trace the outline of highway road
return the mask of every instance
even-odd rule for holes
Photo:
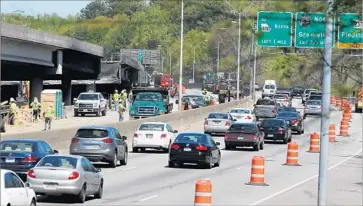
[[[187,166],[183,168],[167,168],[168,155],[156,152],[129,154],[128,166],[123,166],[113,169],[101,164],[95,166],[102,168],[105,182],[103,198],[99,200],[90,198],[84,205],[193,205],[195,186],[195,180],[206,178],[211,180],[213,185],[212,198],[212,205],[316,205],[317,199],[317,181],[319,154],[315,153],[308,153],[310,132],[319,132],[320,126],[320,117],[308,117],[305,121],[305,134],[299,135],[294,135],[292,141],[299,143],[299,159],[301,166],[285,166],[287,145],[274,143],[266,144],[264,151],[254,152],[250,149],[239,149],[235,151],[224,151],[223,136],[214,136],[215,140],[221,143],[222,160],[220,167],[211,169],[199,169],[192,166]],[[362,205],[362,132],[361,128],[362,122],[362,115],[353,113],[353,120],[350,127],[351,137],[337,137],[338,142],[330,143],[329,204],[334,205]],[[270,186],[250,186],[244,184],[249,181],[251,168],[251,160],[253,156],[265,156],[265,181]],[[38,205],[61,205],[70,204],[72,200],[61,197],[40,197]],[[331,115],[331,123],[336,124],[338,129],[341,116],[341,112],[332,110]],[[196,122],[187,130],[203,132],[203,122]],[[293,106],[300,107],[300,100],[293,100]]]

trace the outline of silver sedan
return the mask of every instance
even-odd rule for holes
[[[31,187],[37,195],[74,195],[79,203],[85,203],[86,196],[93,195],[97,198],[102,198],[103,192],[103,178],[100,172],[100,169],[96,169],[88,159],[84,157],[75,155],[49,155],[41,159],[35,167],[28,172],[27,179]]]
[[[210,113],[206,119],[205,118],[204,127],[204,133],[208,134],[217,133],[225,133],[229,128],[234,121],[235,121],[232,116],[228,113]]]

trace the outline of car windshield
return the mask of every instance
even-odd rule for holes
[[[97,94],[90,94],[82,93],[84,94],[80,94],[78,98],[80,100],[97,100],[99,99],[99,95]]]
[[[77,159],[72,157],[60,156],[47,156],[43,158],[42,158],[37,167],[53,167],[68,168],[75,169],[77,165]]]
[[[191,144],[208,144],[208,140],[206,135],[202,134],[181,134],[177,136],[174,142],[174,143]]]
[[[239,124],[232,124],[229,129],[229,131],[241,131],[239,132],[249,134],[256,133],[257,130],[255,125]]]
[[[208,119],[228,119],[228,114],[218,113],[211,113],[213,114],[209,114]]]
[[[308,94],[313,91],[317,91],[314,89],[308,89],[304,91],[306,92],[304,93]]]
[[[204,98],[201,96],[187,96],[182,98],[184,99],[181,101],[185,102],[186,98],[187,99],[197,102],[204,102]]]
[[[162,95],[158,93],[139,93],[138,95],[137,93],[135,100],[138,101],[152,101],[159,102],[163,100],[162,97]]]
[[[321,101],[307,101],[307,103],[305,104],[310,105],[321,105]]]
[[[259,99],[256,104],[257,105],[274,105],[274,101],[273,101],[269,99]]]
[[[84,138],[103,138],[108,137],[108,131],[103,129],[79,129],[76,134],[75,137]]]
[[[278,113],[277,117],[296,117],[297,118],[298,117],[298,113],[294,112],[282,112]]]
[[[304,87],[298,86],[294,86],[293,89],[296,90],[305,90]]]
[[[312,95],[308,98],[311,100],[321,100],[322,98],[322,96],[318,95]]]
[[[250,114],[252,112],[250,110],[246,109],[233,109],[229,112],[232,113],[246,114]]]
[[[284,121],[280,120],[264,120],[261,122],[261,126],[264,127],[280,127],[284,126]]]
[[[35,145],[33,142],[17,141],[3,141],[5,142],[1,142],[0,147],[0,151],[3,152],[33,152],[35,148],[34,149]]]
[[[282,94],[281,94],[274,95],[274,98],[277,99],[286,99],[289,97],[286,95]]]
[[[139,128],[139,131],[164,131],[164,124],[141,124]]]

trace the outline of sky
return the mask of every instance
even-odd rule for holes
[[[56,13],[62,17],[67,17],[68,15],[72,15],[76,14],[89,3],[91,2],[90,0],[78,1],[74,0],[64,1],[52,1],[48,0],[38,1],[28,0],[24,1],[10,0],[1,0],[1,13],[10,13],[15,11],[28,15],[32,15],[34,16],[40,13]],[[18,10],[23,11],[22,13]]]

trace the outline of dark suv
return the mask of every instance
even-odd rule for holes
[[[291,89],[291,96],[292,98],[298,96],[302,97],[303,93],[304,95],[305,88],[301,86],[293,86]]]

